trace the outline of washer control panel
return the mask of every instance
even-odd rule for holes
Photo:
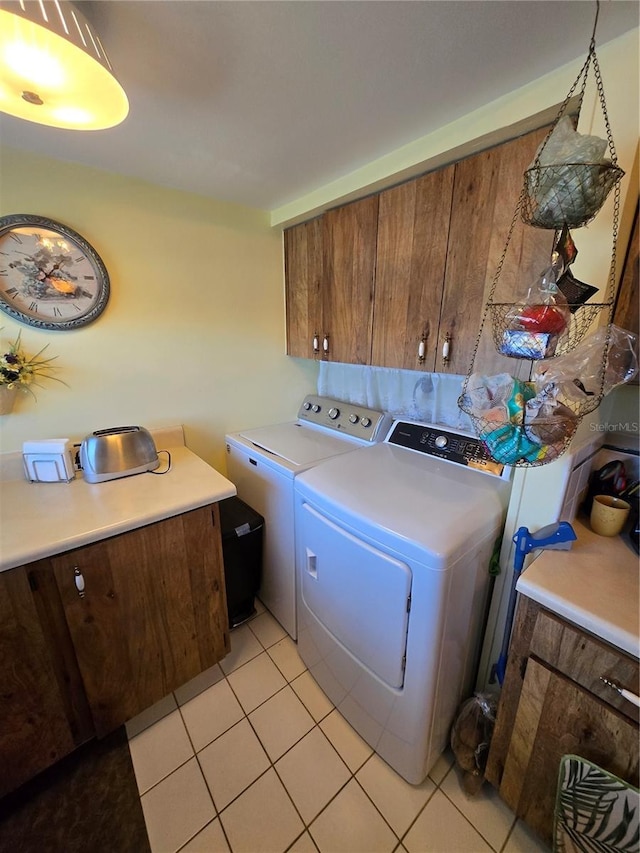
[[[450,462],[483,471],[492,475],[506,478],[510,471],[503,465],[493,459],[480,439],[470,434],[455,432],[445,427],[409,422],[397,421],[385,442],[414,451],[440,458]]]
[[[369,443],[374,443],[381,440],[390,426],[391,418],[383,412],[347,402],[315,395],[308,395],[304,400],[298,413],[298,420],[308,424],[312,424],[360,439]]]

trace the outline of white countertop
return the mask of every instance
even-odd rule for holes
[[[171,470],[164,475],[145,473],[96,484],[88,484],[79,473],[71,483],[29,483],[18,466],[4,466],[12,473],[0,480],[0,571],[5,570],[119,534],[235,495],[237,490],[232,483],[187,448],[181,445],[165,446],[171,455]],[[163,453],[158,471],[165,470]]]
[[[572,524],[577,536],[570,551],[543,551],[522,573],[517,583],[517,590],[567,620],[637,658],[640,657],[640,608],[639,559],[629,541],[624,536],[604,537],[592,533],[587,522],[576,519]]]

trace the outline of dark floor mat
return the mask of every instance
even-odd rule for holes
[[[14,792],[0,800],[0,853],[148,853],[150,849],[125,730],[123,726],[108,737],[88,743]]]

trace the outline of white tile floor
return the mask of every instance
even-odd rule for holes
[[[152,853],[262,853],[393,853],[542,853],[547,850],[514,816],[487,783],[475,798],[464,793],[450,751],[443,755],[420,787],[407,784],[354,732],[314,682],[297,653],[296,646],[273,617],[257,601],[258,616],[231,633],[231,652],[222,662],[126,725]]]

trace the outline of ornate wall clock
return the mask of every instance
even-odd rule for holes
[[[22,214],[0,217],[0,310],[17,320],[34,327],[50,330],[69,330],[91,323],[100,315],[106,306],[110,290],[109,277],[104,264],[95,250],[87,241],[71,228],[44,217]]]

